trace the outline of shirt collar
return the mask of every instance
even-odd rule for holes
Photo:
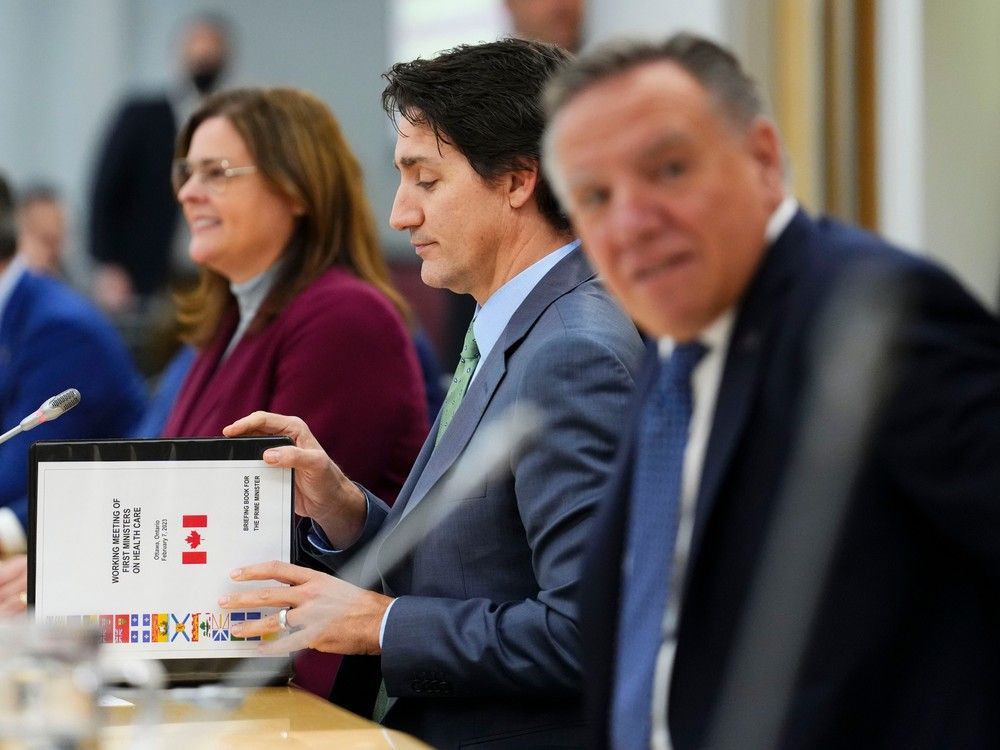
[[[800,206],[793,196],[786,196],[772,214],[767,223],[765,231],[765,241],[767,245],[773,244],[785,229],[791,221]]]
[[[695,339],[701,343],[710,351],[722,351],[728,343],[730,335],[735,319],[735,308],[730,308],[718,318]],[[669,358],[675,345],[674,339],[668,337],[663,337],[657,340],[658,353],[659,357],[664,360]]]
[[[575,240],[549,253],[510,279],[492,294],[481,307],[477,308],[473,323],[476,341],[480,354],[480,362],[484,361],[499,339],[514,313],[544,276],[560,261],[580,245],[580,240]]]

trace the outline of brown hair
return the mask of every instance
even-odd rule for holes
[[[256,332],[268,324],[299,292],[330,267],[338,264],[379,289],[394,305],[406,321],[410,319],[408,307],[391,282],[379,248],[373,215],[364,191],[362,171],[329,108],[316,97],[304,91],[287,88],[248,88],[223,91],[209,97],[184,125],[177,139],[176,156],[185,157],[195,131],[207,118],[224,117],[238,130],[260,173],[273,188],[304,209],[283,252],[281,272],[248,330]],[[203,266],[197,287],[176,297],[182,340],[203,347],[213,336],[232,297],[227,279]]]

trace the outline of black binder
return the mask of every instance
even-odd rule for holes
[[[267,448],[293,444],[290,439],[283,437],[249,437],[245,438],[212,438],[81,441],[37,441],[29,448],[28,517],[28,605],[34,605],[36,590],[38,515],[38,465],[42,462],[201,461],[258,460]],[[291,661],[285,657],[237,657],[161,659],[171,684],[197,684],[232,681],[243,685],[284,684],[291,673]],[[289,548],[294,559],[294,514],[289,525]],[[136,658],[156,658],[141,655]]]

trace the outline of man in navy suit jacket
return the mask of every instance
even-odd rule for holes
[[[0,445],[0,550],[5,554],[22,551],[27,520],[27,456],[29,444],[40,439],[91,439],[126,436],[142,416],[145,400],[144,385],[118,335],[95,308],[59,280],[31,273],[14,253],[14,243],[0,236],[0,432],[6,432],[50,397],[74,386],[82,393],[81,404],[54,422],[43,424]],[[0,204],[0,225],[9,222],[9,212]]]
[[[237,580],[274,578],[294,585],[235,594],[223,606],[239,609],[254,601],[286,607],[288,625],[301,628],[287,643],[351,654],[377,654],[389,706],[384,724],[415,734],[436,747],[574,747],[584,742],[580,657],[575,601],[588,534],[643,350],[637,331],[596,279],[540,171],[541,86],[567,58],[560,48],[518,39],[454,49],[433,59],[398,64],[386,74],[385,108],[399,120],[395,162],[401,177],[390,221],[396,229],[409,231],[426,284],[472,295],[480,306],[472,325],[478,358],[470,347],[443,408],[392,509],[348,480],[324,453],[299,419],[257,413],[226,429],[227,435],[261,431],[291,435],[297,446],[267,451],[265,461],[296,468],[296,510],[313,521],[299,528],[302,548],[336,571],[353,555],[361,555],[380,575],[379,592],[363,590],[325,574],[281,564],[244,567]],[[527,451],[508,450],[500,477],[482,477],[438,526],[426,532],[404,560],[394,565],[385,551],[417,528],[429,498],[445,484],[476,434],[496,423],[513,406],[528,404],[543,410],[544,434]],[[376,677],[365,696],[354,659],[344,661],[334,691],[360,713],[368,713],[380,681]],[[243,634],[278,630],[279,620],[270,616]],[[474,371],[463,398],[453,412],[455,389]],[[391,529],[381,546],[371,550],[366,542]]]
[[[754,85],[730,53],[703,39],[682,34],[662,44],[615,44],[583,57],[558,76],[547,92],[546,168],[597,270],[641,328],[658,340],[651,347],[610,493],[597,518],[582,590],[581,620],[596,746],[698,748],[720,735],[713,719],[752,709],[719,700],[747,674],[730,673],[739,660],[753,592],[767,585],[758,573],[770,564],[782,490],[794,479],[787,471],[811,425],[805,399],[824,373],[812,371],[817,329],[860,273],[898,292],[881,369],[892,377],[877,407],[867,408],[868,433],[853,475],[844,477],[843,518],[821,542],[832,546],[824,569],[798,571],[815,577],[816,607],[791,613],[811,625],[788,668],[789,690],[769,747],[988,748],[1000,743],[1000,325],[942,270],[867,233],[806,215],[785,195],[779,136],[762,111]],[[637,423],[650,419],[652,382],[673,348],[695,341],[708,349],[690,378],[694,401],[677,498],[680,518],[675,538],[660,541],[676,545],[659,644],[640,655],[650,665],[646,706],[620,702],[630,675],[616,674],[615,664],[631,658],[635,631],[618,613],[631,585],[645,574],[642,559],[628,559],[636,457],[650,447],[635,440]],[[816,515],[807,490],[791,498],[791,509]],[[642,727],[617,726],[617,718],[635,707]],[[768,617],[784,616],[778,605],[756,623],[766,637]],[[745,718],[752,723],[766,720],[763,711]]]

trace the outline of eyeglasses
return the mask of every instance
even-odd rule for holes
[[[236,176],[250,174],[257,172],[258,168],[252,165],[239,167],[232,167],[227,159],[211,160],[205,160],[195,163],[190,162],[186,159],[180,158],[173,161],[171,174],[174,193],[178,194],[185,184],[190,180],[193,175],[197,175],[201,183],[211,192],[217,194],[224,193],[231,178]]]

